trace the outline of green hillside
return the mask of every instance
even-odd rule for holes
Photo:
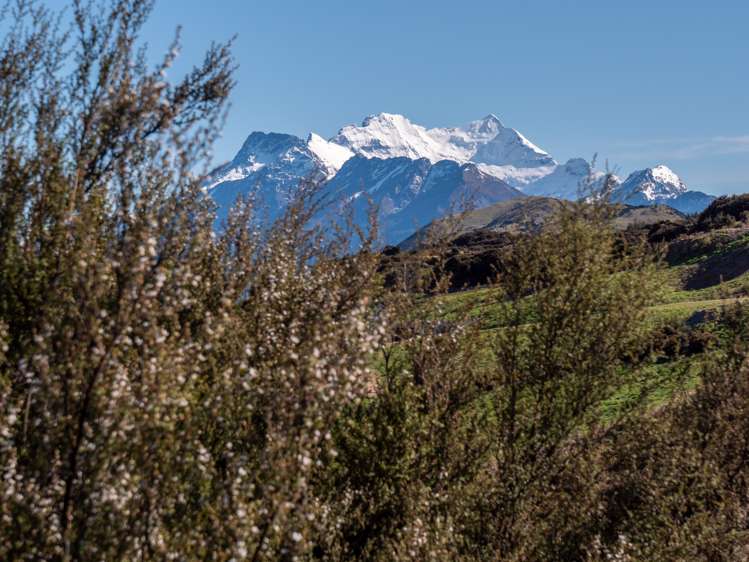
[[[720,199],[721,212],[716,214],[713,206],[701,216],[690,218],[658,208],[625,208],[617,210],[612,217],[613,226],[629,241],[639,238],[646,242],[657,266],[652,275],[654,281],[643,319],[651,344],[648,360],[626,368],[630,381],[613,390],[602,406],[605,417],[612,416],[637,393],[646,392],[651,406],[662,404],[676,393],[694,386],[697,366],[720,351],[727,342],[722,339],[721,313],[749,300],[749,228],[741,211],[745,198],[733,198],[733,206]],[[503,262],[512,251],[514,237],[505,234],[526,231],[529,224],[535,232],[563,206],[542,198],[530,198],[530,200],[505,202],[461,217],[460,233],[449,245],[427,247],[390,255],[388,263],[408,264],[415,269],[432,269],[441,251],[444,256],[442,266],[449,270],[459,259],[469,260],[471,255],[492,262],[498,281],[491,283],[483,273],[489,268],[484,264],[477,286],[462,289],[454,284],[450,292],[427,299],[430,312],[449,324],[465,318],[481,331],[487,343],[496,331],[506,330],[513,322],[529,327],[542,321],[536,308],[534,294],[523,297],[520,302],[508,302],[502,287]],[[484,360],[489,363],[496,360],[489,352]]]

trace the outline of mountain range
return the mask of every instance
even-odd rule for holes
[[[324,220],[334,220],[344,208],[349,209],[358,224],[365,225],[372,203],[378,210],[382,242],[395,244],[446,213],[485,206],[525,196],[542,196],[570,200],[589,195],[603,187],[604,172],[594,170],[585,159],[575,158],[561,164],[515,129],[506,126],[493,114],[459,127],[427,129],[401,115],[382,113],[365,118],[360,125],[347,125],[328,141],[313,133],[305,139],[289,134],[252,132],[234,158],[211,173],[205,187],[218,206],[218,221],[224,220],[238,196],[254,192],[263,204],[270,219],[275,218],[292,199],[301,182],[319,183],[319,194],[328,205]],[[634,171],[623,181],[613,176],[611,200],[632,205],[666,205],[685,213],[700,212],[715,198],[699,191],[690,191],[679,177],[665,165]]]

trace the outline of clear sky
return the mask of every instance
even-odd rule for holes
[[[174,25],[183,25],[183,62],[196,62],[211,39],[221,40],[237,34],[235,53],[240,67],[229,120],[216,150],[217,161],[230,158],[252,130],[331,136],[343,125],[361,121],[366,115],[384,111],[403,114],[424,126],[451,126],[494,113],[561,161],[574,156],[590,157],[596,151],[626,174],[634,169],[663,163],[673,168],[693,188],[715,193],[749,191],[749,0],[603,0],[589,1],[535,0],[376,0],[159,0],[145,36],[155,50],[164,51]]]

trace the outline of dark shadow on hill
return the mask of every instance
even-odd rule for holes
[[[695,271],[685,280],[684,287],[687,290],[693,290],[706,288],[738,277],[749,271],[749,247],[743,247],[732,251],[715,255],[708,258],[700,263]]]

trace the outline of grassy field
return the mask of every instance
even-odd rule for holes
[[[697,312],[715,310],[741,302],[746,302],[749,297],[735,297],[701,300],[687,300],[661,304],[652,306],[647,309],[648,315],[655,320],[685,320]]]
[[[716,310],[724,306],[749,299],[749,272],[736,278],[720,284],[697,290],[684,290],[682,281],[694,266],[685,265],[666,268],[659,272],[658,285],[660,289],[654,297],[654,304],[648,308],[648,315],[655,321],[685,320],[696,312],[707,310]],[[489,330],[501,327],[502,304],[497,301],[496,291],[490,288],[478,288],[454,293],[438,297],[443,317],[449,320],[466,313],[480,322],[483,329]],[[531,307],[529,302],[529,315]]]
[[[681,325],[697,313],[703,311],[714,311],[741,302],[749,302],[749,272],[729,281],[699,290],[685,290],[684,281],[697,265],[686,264],[673,267],[667,267],[658,272],[658,292],[654,295],[653,304],[646,309],[646,322],[654,330],[663,325]],[[701,355],[681,356],[668,358],[655,356],[636,368],[626,368],[622,375],[624,381],[601,406],[601,419],[614,419],[634,404],[643,404],[655,408],[678,392],[689,391],[697,383],[699,366],[714,350]],[[505,305],[499,300],[496,290],[489,288],[479,288],[449,294],[438,297],[439,315],[447,320],[468,316],[478,322],[488,341],[492,333],[501,329],[506,318]],[[527,321],[529,328],[534,321],[532,297],[527,299]]]

